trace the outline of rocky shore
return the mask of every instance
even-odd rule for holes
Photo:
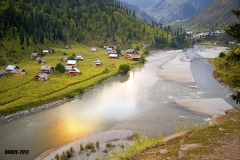
[[[63,99],[65,100],[60,100],[56,101],[46,104],[43,105],[35,108],[31,108],[27,110],[23,111],[20,111],[16,113],[4,116],[1,116],[0,119],[0,124],[3,124],[10,121],[20,118],[27,115],[33,114],[33,113],[41,111],[47,109],[63,104],[72,100],[73,99]]]

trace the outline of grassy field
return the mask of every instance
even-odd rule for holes
[[[120,64],[127,64],[131,67],[135,67],[140,66],[140,64],[126,59],[123,56],[118,59],[109,59],[107,51],[105,49],[97,47],[98,52],[90,52],[91,47],[82,45],[74,45],[69,49],[57,48],[53,48],[55,53],[47,55],[41,58],[42,59],[47,61],[46,65],[51,66],[55,68],[56,64],[59,63],[61,58],[71,56],[74,52],[75,56],[80,55],[84,57],[84,61],[80,61],[77,68],[81,71],[81,75],[77,76],[71,76],[57,72],[50,76],[48,81],[43,82],[39,82],[33,79],[37,74],[41,73],[41,67],[43,66],[38,64],[38,60],[34,60],[30,58],[30,53],[28,58],[23,59],[16,64],[14,64],[18,66],[26,71],[26,75],[21,77],[13,77],[10,73],[7,77],[0,79],[0,115],[4,115],[31,108],[36,107],[49,102],[65,98],[71,98],[81,93],[88,88],[100,83],[108,78],[117,74],[118,68]],[[103,66],[99,67],[92,66],[92,62],[98,59],[102,60]],[[12,63],[5,66],[1,66],[0,69],[4,70],[9,65],[15,65]],[[102,73],[107,68],[109,73]],[[125,54],[123,50],[122,53]]]

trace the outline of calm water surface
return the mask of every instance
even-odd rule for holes
[[[234,103],[229,96],[233,93],[218,83],[212,76],[213,70],[208,59],[204,59],[194,53],[200,49],[204,49],[204,46],[196,46],[195,48],[186,50],[182,52],[192,59],[191,69],[196,83],[181,83],[167,80],[157,77],[157,73],[162,65],[169,60],[175,57],[179,52],[171,54],[164,51],[153,51],[147,58],[148,62],[140,69],[133,70],[129,75],[115,77],[108,80],[94,89],[85,93],[74,100],[68,103],[46,110],[0,125],[0,159],[7,160],[21,160],[33,159],[45,151],[52,148],[57,147],[92,134],[112,129],[127,129],[156,137],[160,134],[171,134],[191,123],[199,126],[206,125],[208,116],[193,113],[173,103],[176,99],[199,98],[223,98],[230,104]],[[5,155],[5,150],[29,150],[29,155]]]

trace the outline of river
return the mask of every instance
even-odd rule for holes
[[[175,57],[179,52],[169,54],[165,51],[152,51],[147,58],[147,62],[142,68],[131,71],[129,75],[120,76],[111,78],[95,88],[84,93],[72,101],[56,107],[32,114],[10,122],[0,125],[0,159],[3,160],[15,159],[20,160],[34,159],[46,150],[66,144],[73,141],[96,133],[113,129],[126,129],[157,137],[160,133],[165,135],[172,134],[187,125],[192,124],[200,126],[207,125],[209,116],[194,113],[179,106],[172,102],[177,99],[200,98],[223,98],[230,104],[234,103],[231,98],[232,91],[224,87],[212,77],[213,69],[208,59],[202,57],[196,54],[197,51],[206,47],[204,46],[195,46],[195,48],[186,49],[183,53],[192,60],[191,69],[195,82],[187,83],[172,81],[163,79],[157,76],[157,72],[159,71],[161,66],[169,60]],[[29,150],[29,154],[25,155],[15,155],[5,154],[5,150]]]

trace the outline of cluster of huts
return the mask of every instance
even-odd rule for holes
[[[136,51],[133,49],[129,49],[127,50],[125,55],[118,53],[115,46],[110,47],[108,46],[104,46],[104,47],[108,53],[109,58],[112,59],[118,59],[120,56],[133,61],[138,61],[138,63],[141,59],[141,56],[138,51]],[[39,64],[43,65],[41,68],[41,73],[35,76],[34,79],[38,81],[45,81],[49,79],[48,76],[52,74],[54,74],[54,67],[45,65],[48,61],[41,59],[41,55],[38,53],[33,53],[29,56],[33,59],[37,59]],[[61,62],[65,63],[64,69],[63,73],[74,76],[80,75],[80,70],[76,68],[78,66],[78,62],[84,60],[84,59],[81,55],[77,55],[74,60],[68,60],[67,58],[63,58],[62,57]],[[14,76],[24,76],[25,74],[25,70],[13,65],[9,65],[5,70],[0,70],[0,78],[4,77],[9,74],[11,74]],[[94,66],[102,66],[103,64],[101,60],[96,60],[91,64]],[[45,55],[46,55],[52,52],[48,50],[44,50],[41,52]],[[97,48],[91,48],[90,51],[93,52],[97,52]],[[68,46],[63,47],[66,49],[70,49],[72,47]]]
[[[138,51],[136,51],[133,49],[129,49],[127,50],[125,55],[122,54],[117,52],[116,47],[114,46],[110,47],[108,46],[104,46],[104,47],[108,53],[109,58],[112,59],[117,59],[121,56],[122,58],[124,55],[125,59],[128,59],[134,61],[140,62],[141,58],[141,56]]]

